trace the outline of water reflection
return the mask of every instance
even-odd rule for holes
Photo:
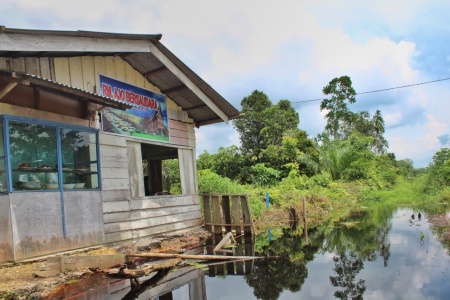
[[[325,224],[308,230],[308,243],[303,232],[292,233],[290,229],[271,229],[272,241],[268,235],[258,237],[255,244],[243,244],[234,250],[234,255],[257,255],[280,256],[276,259],[268,259],[220,264],[211,264],[208,268],[183,267],[172,272],[156,274],[152,281],[132,291],[130,286],[125,296],[124,291],[111,294],[108,299],[231,299],[397,299],[450,299],[450,257],[447,249],[443,247],[429,226],[427,215],[422,212],[419,219],[418,213],[410,209],[396,209],[383,206],[378,206],[366,212],[357,212],[338,222]],[[211,244],[204,251],[210,252]]]
[[[410,209],[396,209],[379,205],[370,211],[354,213],[344,220],[333,224],[326,224],[309,230],[309,244],[306,244],[303,234],[294,234],[285,229],[276,234],[272,230],[273,240],[257,246],[257,255],[281,255],[280,259],[258,260],[254,261],[254,272],[240,279],[228,276],[219,281],[214,278],[206,277],[206,288],[208,299],[387,299],[450,299],[450,258],[447,250],[437,240],[427,221],[427,217],[423,212],[418,219],[418,213]],[[414,212],[416,219],[410,219]]]

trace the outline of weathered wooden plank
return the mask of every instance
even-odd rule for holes
[[[231,224],[231,220],[230,201],[230,197],[227,195],[223,195],[222,198],[222,207],[223,217],[226,225],[227,224]],[[230,232],[232,231],[232,227],[230,226],[225,226],[225,228],[226,232]]]
[[[103,220],[104,224],[114,223],[121,222],[125,222],[130,220],[131,218],[131,212],[127,211],[126,212],[108,213],[104,213],[103,216]]]
[[[43,79],[44,78],[51,80],[54,80],[54,71],[52,67],[51,66],[54,58],[42,57],[40,59],[39,57],[40,75]]]
[[[20,58],[14,58],[11,60],[12,70],[17,71],[27,72],[26,71],[25,59],[22,57],[18,57]]]
[[[69,57],[69,64],[70,80],[70,84],[72,87],[76,87],[82,89],[83,89],[83,79],[82,72],[81,57]]]
[[[96,56],[94,58],[94,67],[95,79],[96,93],[101,94],[99,78],[99,74],[106,75],[105,57]]]
[[[131,198],[138,197],[144,197],[145,195],[142,160],[141,143],[132,142],[128,141],[127,144],[128,162],[128,166],[129,184],[131,192]]]
[[[193,230],[200,229],[201,227],[201,219],[192,219],[194,220],[189,220],[172,223],[167,223],[160,225],[152,227],[137,229],[132,230],[132,237],[135,239],[146,237],[158,234],[170,233],[171,234],[186,232]]]
[[[108,255],[93,255],[61,256],[61,272],[75,271],[80,268],[96,268],[103,269],[112,267],[118,265],[123,265],[126,261],[126,256],[123,254],[110,254]]]
[[[33,57],[25,57],[25,65],[26,73],[35,75],[40,76],[39,63],[37,58]]]
[[[8,64],[5,57],[0,57],[0,69],[3,69],[8,70],[9,68],[9,62]]]
[[[201,215],[200,211],[190,212],[182,213],[174,215],[169,215],[152,218],[148,219],[131,220],[133,230],[134,229],[138,229],[157,226],[166,224],[182,222],[186,220],[192,220],[196,219],[199,220],[201,219]]]
[[[71,85],[70,76],[70,71],[69,62],[68,58],[54,58],[55,79],[56,81],[67,85]]]
[[[107,56],[103,59],[105,59],[105,73],[104,75],[114,78],[118,78],[116,76],[116,68],[114,60],[115,58],[112,56]]]
[[[135,69],[136,77],[135,75],[136,85],[138,86],[146,89],[145,84],[146,79],[138,72]]]
[[[205,229],[210,232],[212,231],[212,226],[210,225],[205,225],[212,222],[211,213],[211,199],[210,195],[206,194],[204,194],[203,196],[202,194],[203,201],[204,215]]]
[[[189,139],[185,138],[175,137],[173,136],[169,136],[170,143],[181,146],[190,146]]]
[[[233,195],[231,196],[232,202],[232,223],[235,224],[234,228],[236,232],[236,235],[241,235],[241,225],[240,227],[241,221],[241,215],[240,200],[238,195]]]
[[[115,232],[107,234],[105,234],[105,242],[108,243],[113,243],[115,242],[122,243],[132,239],[133,238],[132,233],[132,231],[124,231],[122,232]]]
[[[195,161],[195,155],[193,149],[178,149],[178,153],[180,172],[181,190],[182,188],[183,193],[188,194],[197,194],[198,190],[197,181],[197,175]]]
[[[186,129],[182,130],[176,129],[170,129],[170,137],[177,137],[183,139],[187,139],[189,138],[189,134],[187,130]]]
[[[130,187],[129,182],[122,179],[114,179],[102,178],[102,189],[105,190],[114,190],[129,189]]]
[[[99,134],[99,141],[100,145],[109,145],[113,146],[126,147],[127,143],[127,140],[123,137],[117,135],[113,135],[104,133],[103,134]]]
[[[142,199],[134,199],[131,202],[131,210],[158,208],[163,207],[181,206],[184,205],[192,205],[199,204],[198,196],[190,195],[189,196],[183,195],[170,195],[166,196],[158,197],[150,197]]]
[[[211,195],[212,213],[212,219],[214,224],[218,224],[223,223],[222,221],[220,200],[219,196],[215,195]],[[222,233],[222,226],[220,225],[215,225],[214,228],[214,234],[217,235],[221,235]]]
[[[95,92],[96,79],[95,78],[96,76],[94,64],[94,57],[90,56],[82,56],[81,59],[82,73],[83,85],[83,89],[86,91],[91,92]]]
[[[125,63],[125,74],[126,82],[133,85],[137,85],[136,79],[137,73],[136,75],[136,70],[127,63]]]
[[[251,215],[250,207],[249,203],[248,196],[241,196],[241,202],[242,200],[241,206],[243,213],[243,224],[245,224],[252,225],[253,223]],[[245,226],[244,229],[244,235],[248,236],[252,235],[252,227]]]
[[[127,201],[131,200],[131,198],[130,193],[128,189],[124,189],[122,190],[106,191],[102,190],[102,201],[105,202],[123,201]]]
[[[109,223],[104,225],[105,230],[105,234],[107,234],[115,232],[129,231],[132,229],[132,225],[130,221],[124,221],[126,222]]]
[[[126,62],[122,60],[119,56],[115,56],[114,58],[114,62],[116,73],[115,78],[118,80],[122,81],[126,81],[126,70],[125,68]]]
[[[175,215],[187,212],[199,212],[201,208],[197,205],[191,205],[189,206],[183,206],[167,207],[163,207],[159,209],[144,210],[134,211],[131,212],[130,219],[133,220],[143,219],[169,215]]]
[[[169,119],[169,129],[173,129],[185,131],[188,131],[187,125],[186,123],[171,119]]]
[[[102,172],[107,172],[109,167],[110,168],[114,168],[116,167],[122,169],[128,169],[128,161],[126,158],[115,156],[101,156],[102,158],[101,163],[102,168]]]
[[[130,211],[130,202],[128,201],[113,201],[109,202],[103,202],[103,213],[118,212],[123,212]]]
[[[116,167],[109,167],[105,168],[102,168],[102,178],[105,179],[123,179],[128,181],[128,169],[123,167],[122,168]]]

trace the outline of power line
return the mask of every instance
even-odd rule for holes
[[[358,95],[373,93],[391,90],[409,87],[427,84],[441,81],[450,80],[450,78],[445,78],[443,79],[439,79],[431,81],[424,82],[407,85],[389,88],[382,89],[364,92],[358,93],[355,94]],[[317,98],[319,99],[315,99],[296,101],[292,101],[292,103],[303,103],[308,102],[321,101],[327,98]]]

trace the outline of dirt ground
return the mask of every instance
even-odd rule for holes
[[[88,269],[80,269],[74,272],[62,273],[56,276],[46,277],[40,277],[35,273],[46,266],[46,257],[43,258],[16,263],[12,263],[0,265],[0,300],[25,299],[43,299],[60,285],[69,283],[74,280],[87,277],[94,273]],[[100,246],[82,250],[64,253],[58,255],[81,255],[116,254],[129,254],[143,252],[182,252],[199,245],[212,234],[204,230],[197,230],[180,235],[160,236],[154,237],[144,246],[135,247],[131,246],[113,247]]]

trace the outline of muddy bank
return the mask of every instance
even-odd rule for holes
[[[95,270],[91,270],[87,268],[77,270],[73,272],[61,273],[55,276],[45,277],[40,277],[38,270],[45,268],[46,264],[46,258],[41,258],[24,262],[6,264],[0,265],[0,299],[43,299],[61,285],[68,285],[80,279],[89,277],[95,275]],[[159,252],[184,251],[188,250],[199,245],[203,245],[203,241],[212,235],[204,230],[196,230],[181,235],[159,236],[154,237],[142,246],[137,246],[109,247],[103,246],[61,254],[64,255],[88,255],[111,254],[133,254],[141,252],[150,252],[155,251]]]

